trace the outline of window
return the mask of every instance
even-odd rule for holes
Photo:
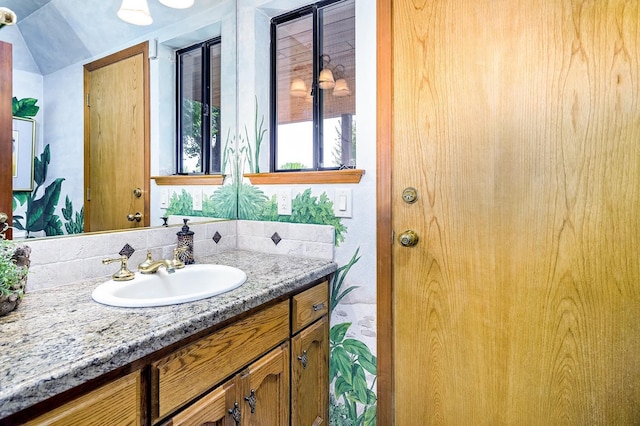
[[[179,174],[211,174],[220,173],[221,166],[220,115],[220,102],[221,44],[219,37],[177,51],[177,134],[178,143],[177,162],[177,170]]]
[[[344,168],[355,168],[356,151],[355,76],[355,0],[350,0],[320,2],[275,18],[271,22],[272,57],[271,118],[271,171],[298,170],[332,170]]]

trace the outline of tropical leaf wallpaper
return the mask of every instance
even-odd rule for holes
[[[82,233],[84,228],[84,206],[74,213],[73,205],[67,195],[62,212],[64,223],[56,213],[65,177],[48,177],[49,164],[52,158],[50,147],[47,143],[40,156],[34,158],[34,180],[35,188],[31,191],[13,191],[13,227],[20,231],[24,231],[26,239],[37,236],[50,236]],[[13,116],[33,119],[38,112],[37,99],[33,98],[18,99],[14,97],[12,101]]]

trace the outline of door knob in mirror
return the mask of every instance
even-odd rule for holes
[[[136,221],[136,222],[140,222],[142,218],[142,214],[139,212],[134,213],[136,214],[128,214],[127,216],[127,220],[131,222]]]

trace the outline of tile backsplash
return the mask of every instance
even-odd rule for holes
[[[239,220],[237,227],[237,248],[261,252],[319,258],[333,260],[334,254],[334,244],[335,232],[333,227],[328,225],[318,225],[277,222],[253,221]],[[279,238],[272,238],[276,233]]]
[[[25,241],[31,248],[31,263],[27,287],[27,291],[49,288],[81,280],[107,277],[117,271],[120,263],[103,264],[102,259],[118,257],[126,243],[135,250],[128,262],[129,269],[136,271],[137,265],[145,259],[147,249],[151,250],[154,259],[162,259],[171,258],[177,241],[176,233],[182,226],[171,226],[166,228],[157,228],[96,234],[78,235],[47,239],[40,239]],[[215,222],[188,224],[194,233],[194,253],[196,258],[214,254],[235,248],[260,252],[282,254],[329,259],[333,259],[334,241],[334,231],[332,226],[250,221],[221,221]],[[275,232],[281,239],[276,245],[271,238]]]

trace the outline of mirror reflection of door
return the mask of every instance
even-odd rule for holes
[[[12,221],[12,173],[13,168],[12,143],[12,48],[10,43],[0,42],[0,154],[0,212],[7,215],[5,220],[7,224],[11,225]],[[4,235],[11,240],[11,229],[9,228]],[[4,229],[4,224],[0,223],[0,230]]]
[[[149,93],[148,46],[145,42],[85,65],[85,220],[85,232],[135,228],[149,225]]]

